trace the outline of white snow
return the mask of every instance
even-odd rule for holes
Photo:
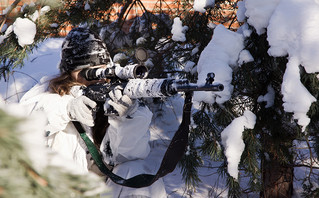
[[[29,16],[31,20],[35,22],[38,18],[39,17],[39,13],[37,9],[33,14]]]
[[[252,62],[254,61],[254,58],[253,57],[248,50],[242,50],[239,55],[239,58],[238,62],[239,66],[245,63]]]
[[[268,85],[267,89],[268,93],[263,96],[259,96],[257,100],[257,102],[261,103],[262,102],[266,102],[265,108],[269,108],[269,107],[273,106],[275,97],[275,91],[271,85]]]
[[[249,29],[249,27],[247,23],[244,23],[243,25],[238,28],[237,33],[241,33],[244,37],[249,37],[251,35],[252,31],[253,30]]]
[[[253,129],[256,122],[256,116],[250,111],[245,111],[243,116],[234,119],[231,123],[231,124],[226,127],[221,133],[222,143],[225,148],[225,155],[227,158],[228,166],[227,164],[228,170],[228,172],[233,178],[238,179],[238,165],[240,161],[242,152],[244,151],[245,145],[242,138],[242,133],[246,127],[248,129]]]
[[[206,11],[205,7],[213,7],[215,2],[215,0],[194,0],[194,4],[193,6],[194,10],[202,13],[205,13]]]
[[[245,1],[238,1],[237,4],[238,7],[237,12],[237,18],[238,22],[244,22],[246,18],[245,13],[246,12]]]
[[[57,23],[53,23],[49,25],[51,26],[49,27],[56,28],[59,26]]]
[[[0,45],[2,43],[4,39],[8,37],[9,35],[13,30],[13,26],[11,24],[6,30],[4,35],[0,35]]]
[[[182,23],[182,22],[179,17],[176,17],[175,19],[174,17],[174,21],[171,32],[173,34],[172,39],[175,41],[179,41],[183,42],[186,41],[185,32],[186,32],[188,28],[187,26],[183,26]]]
[[[88,0],[85,5],[84,10],[90,10],[91,8],[89,2],[88,4]]]
[[[306,115],[309,109],[312,102],[316,101],[316,100],[303,85],[300,81],[299,62],[297,58],[293,57],[294,58],[289,58],[289,62],[287,64],[287,68],[283,77],[282,90],[284,105],[284,110],[288,112],[294,112],[294,119],[298,119],[298,124],[302,126],[304,131],[311,119]]]
[[[199,50],[198,47],[196,47],[192,50],[191,55],[193,55],[197,54]]]
[[[143,37],[141,37],[136,40],[136,45],[139,46],[140,46],[146,43],[148,41]]]
[[[24,45],[29,45],[33,43],[34,42],[34,38],[36,34],[36,24],[27,18],[19,18],[21,17],[17,18],[13,24],[13,30],[16,35],[18,39],[19,45],[22,47],[26,46]]]
[[[281,0],[266,0],[268,1],[262,0],[244,0],[245,4],[246,10],[245,14],[248,18],[247,22],[251,25],[254,26],[258,34],[261,34],[265,32],[265,28],[269,25],[269,20],[273,13],[277,5],[280,1]]]
[[[33,21],[35,22],[39,17],[39,16],[43,15],[49,11],[50,11],[50,6],[44,6],[42,9],[41,7],[40,14],[38,10],[36,10],[33,14],[29,16],[32,20]]]
[[[212,104],[215,102],[221,104],[230,99],[233,87],[231,84],[232,78],[232,70],[231,66],[236,66],[238,58],[240,51],[244,48],[243,41],[243,37],[241,34],[228,30],[222,25],[218,25],[215,29],[213,38],[203,51],[200,56],[197,66],[198,76],[198,84],[205,84],[206,80],[207,74],[211,72],[215,73],[215,82],[222,83],[224,86],[224,90],[221,92],[195,92],[193,100],[198,101],[203,101],[207,103]]]
[[[185,70],[187,72],[192,72],[192,70],[195,65],[195,63],[191,61],[188,61],[185,65],[184,71]]]
[[[154,67],[154,62],[153,64],[152,58],[148,58],[145,62],[144,64],[147,68],[151,68]]]
[[[42,7],[40,11],[40,15],[43,15],[51,10],[50,6],[45,6],[43,7]]]
[[[119,63],[119,62],[128,58],[126,54],[122,53],[118,53],[114,55],[113,60],[114,63]]]
[[[39,46],[39,48],[34,53],[30,54],[29,58],[25,62],[25,66],[20,69],[14,69],[12,74],[6,82],[1,78],[0,85],[0,94],[4,100],[5,99],[7,103],[15,103],[19,101],[23,94],[38,82],[44,76],[57,75],[59,72],[58,67],[60,55],[61,47],[63,39],[48,39]]]
[[[260,0],[245,0],[238,3],[239,8],[238,13],[240,21],[245,21],[245,15],[248,24],[252,25],[256,30],[258,34],[264,33],[267,27],[267,39],[270,46],[268,54],[275,57],[288,56],[289,61],[285,72],[281,91],[283,96],[284,107],[285,111],[294,113],[294,119],[298,119],[298,123],[304,130],[310,121],[307,114],[311,104],[316,100],[303,85],[300,80],[300,71],[299,66],[302,65],[305,69],[307,73],[314,73],[319,71],[318,63],[319,61],[318,50],[319,38],[319,27],[317,23],[319,19],[319,14],[317,11],[319,7],[318,1],[312,0],[270,0],[266,1]],[[239,30],[245,37],[249,35],[246,25]]]

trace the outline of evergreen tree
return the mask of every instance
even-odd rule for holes
[[[260,192],[260,197],[292,197],[293,192],[294,174],[294,168],[300,166],[309,168],[309,174],[303,182],[304,191],[303,195],[306,197],[315,197],[318,193],[318,189],[314,185],[318,179],[315,164],[317,161],[317,131],[318,102],[313,103],[308,114],[312,120],[306,131],[303,133],[301,128],[293,118],[292,114],[285,111],[283,107],[283,101],[281,92],[284,72],[286,71],[287,57],[273,57],[268,54],[269,45],[267,39],[267,32],[259,36],[251,26],[252,34],[245,41],[245,50],[248,50],[253,57],[254,61],[242,64],[233,71],[233,81],[234,89],[231,99],[221,106],[215,105],[203,105],[201,114],[194,115],[195,128],[193,132],[197,133],[201,133],[210,131],[209,135],[203,135],[201,134],[197,137],[205,137],[202,146],[202,154],[210,154],[213,158],[223,148],[219,147],[221,141],[220,136],[222,129],[230,123],[235,118],[241,116],[245,110],[249,110],[257,116],[256,124],[253,130],[247,128],[243,133],[243,139],[246,145],[240,161],[240,177],[237,181],[229,175],[225,169],[226,165],[226,160],[224,159],[219,170],[221,175],[226,175],[229,192],[229,197],[240,197],[247,192]],[[302,81],[314,96],[318,99],[318,80],[315,74],[307,74],[301,65],[301,69]],[[275,95],[274,104],[270,105],[259,100],[259,97],[265,95],[271,91]],[[310,155],[308,155],[297,149],[298,145],[304,141]],[[240,184],[241,178],[249,177],[249,185],[246,190]],[[306,163],[309,158],[311,162]],[[196,179],[196,175],[192,177]]]

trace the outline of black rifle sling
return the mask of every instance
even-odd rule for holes
[[[180,160],[183,156],[185,152],[188,141],[189,126],[190,122],[191,108],[192,105],[191,100],[192,98],[191,93],[186,93],[185,101],[184,105],[182,122],[179,127],[171,141],[165,154],[159,169],[155,175],[147,174],[143,174],[137,175],[128,179],[125,179],[115,174],[110,170],[105,165],[99,152],[94,144],[88,137],[85,131],[82,126],[79,122],[73,121],[74,126],[75,126],[86,145],[93,159],[100,170],[102,172],[106,175],[115,183],[120,185],[129,187],[136,188],[146,187],[151,185],[160,178],[173,171]]]

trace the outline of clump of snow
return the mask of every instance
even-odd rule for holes
[[[215,28],[217,25],[213,23],[208,23],[207,27],[211,29],[215,29]]]
[[[122,61],[122,60],[126,60],[128,58],[126,54],[122,53],[116,53],[118,54],[114,55],[113,61],[114,63],[118,63]]]
[[[29,45],[33,43],[34,42],[34,38],[36,34],[36,24],[27,18],[20,18],[19,16],[13,24],[13,31],[16,35],[18,39],[18,42],[21,47],[24,47],[25,45]]]
[[[307,115],[306,115],[312,103],[316,100],[303,85],[300,80],[300,75],[299,66],[302,65],[308,73],[319,72],[318,62],[319,62],[318,50],[319,40],[319,27],[317,23],[319,15],[317,11],[319,9],[319,5],[315,1],[309,0],[302,1],[296,0],[281,0],[270,19],[267,33],[270,46],[268,53],[272,56],[289,56],[287,66],[282,85],[282,90],[285,111],[294,113],[294,118],[298,120],[298,124],[304,128],[309,124],[310,120]]]
[[[319,68],[317,64],[319,61],[318,50],[319,40],[319,27],[317,23],[319,16],[318,12],[319,6],[318,1],[308,0],[301,1],[299,0],[270,0],[266,1],[260,0],[245,0],[239,3],[239,11],[237,14],[240,20],[244,20],[243,12],[247,18],[247,23],[253,26],[258,34],[263,34],[267,28],[267,37],[270,47],[268,51],[269,55],[275,57],[288,56],[288,61],[286,70],[283,79],[282,88],[281,92],[283,96],[284,108],[285,111],[294,113],[294,119],[298,119],[298,123],[304,130],[310,121],[309,117],[306,115],[312,103],[316,100],[303,85],[300,80],[300,73],[299,66],[302,65],[305,69],[307,73],[312,73],[319,72]],[[247,24],[246,27],[241,27],[239,31],[247,37]]]
[[[190,61],[188,61],[185,65],[184,71],[185,70],[187,72],[191,72],[195,64],[194,62]]]
[[[281,91],[283,95],[284,109],[287,112],[294,112],[294,119],[298,119],[298,124],[302,126],[303,132],[306,127],[310,122],[310,118],[306,115],[312,103],[316,101],[316,98],[311,95],[301,82],[300,80],[299,65],[300,63],[298,59],[294,57],[291,58],[289,58],[289,62],[287,63],[287,67],[283,78],[282,89]]]
[[[245,14],[246,10],[245,3],[244,1],[238,1],[237,4],[238,8],[237,10],[237,14],[236,12],[238,22],[244,22],[246,18]]]
[[[91,8],[88,2],[88,0],[85,5],[84,10],[91,10]]]
[[[175,41],[179,41],[183,42],[186,41],[185,33],[188,29],[188,27],[187,26],[183,26],[182,23],[182,22],[179,17],[175,17],[177,18],[174,18],[174,21],[171,32],[173,35],[172,34],[172,39]]]
[[[139,37],[136,41],[136,45],[139,46],[140,46],[146,43],[148,41],[143,37]]]
[[[251,35],[252,31],[253,30],[249,29],[249,27],[247,23],[244,23],[243,25],[238,28],[237,33],[239,33],[243,34],[244,37],[249,37]]]
[[[192,50],[191,54],[192,56],[198,53],[199,49],[200,48],[196,47]]]
[[[29,16],[31,20],[35,22],[38,18],[39,17],[39,13],[37,9],[33,14]]]
[[[238,64],[241,65],[245,63],[252,62],[254,61],[254,58],[253,57],[248,50],[242,50],[239,55],[239,57]]]
[[[218,25],[214,31],[214,35],[212,39],[206,47],[201,54],[197,65],[198,77],[198,84],[205,84],[206,80],[207,74],[212,72],[215,73],[215,83],[220,83],[224,85],[224,90],[221,92],[195,92],[193,100],[198,101],[203,101],[207,103],[212,104],[215,102],[221,104],[230,99],[233,88],[231,84],[232,78],[232,68],[229,66],[233,66],[237,65],[238,57],[240,53],[244,47],[243,41],[243,37],[241,34],[228,30],[222,25]]]
[[[199,12],[204,13],[206,12],[206,9],[204,8],[209,7],[213,7],[215,2],[215,0],[194,0],[194,4],[193,6],[194,10]]]
[[[11,24],[6,30],[4,35],[0,35],[0,45],[2,43],[4,39],[8,37],[9,35],[13,30],[13,26]]]
[[[39,16],[43,15],[48,12],[50,11],[50,6],[44,6],[42,9],[41,7],[40,14],[38,10],[37,10],[30,16],[29,17],[33,20],[31,21],[36,21],[39,17]]]
[[[269,23],[269,19],[270,19],[277,5],[280,1],[281,0],[266,0],[268,1],[262,0],[244,0],[245,4],[246,10],[245,14],[248,18],[247,22],[251,25],[255,27],[257,33],[260,34],[264,33]],[[294,13],[292,10],[290,13]]]
[[[155,67],[154,66],[154,62],[153,64],[152,58],[148,58],[146,61],[145,63],[144,61],[144,65],[149,68]]]
[[[319,4],[311,0],[300,1],[296,0],[282,0],[278,6],[271,19],[268,28],[268,40],[270,45],[269,54],[273,56],[284,56],[286,55],[298,57],[301,65],[305,67],[305,70],[309,73],[319,72],[318,62],[319,62],[318,50],[319,38],[319,27],[317,23],[319,15],[318,11],[319,7]]]
[[[49,25],[51,26],[49,27],[56,28],[59,26],[57,23],[53,23]]]
[[[40,14],[42,15],[50,11],[51,10],[50,6],[43,6],[45,7],[41,8],[41,10]]]
[[[267,92],[268,90],[267,94],[266,94],[263,96],[259,96],[257,100],[257,102],[261,103],[262,102],[266,102],[266,104],[265,108],[269,108],[269,107],[273,106],[275,97],[275,91],[271,85],[270,84],[267,88]]]
[[[245,145],[242,138],[242,133],[246,127],[248,129],[253,129],[255,125],[256,121],[256,116],[250,111],[245,111],[243,116],[237,118],[232,121],[230,125],[229,125],[223,130],[221,134],[222,144],[224,146],[225,150],[225,155],[227,158],[228,166],[227,164],[228,170],[228,172],[233,178],[238,179],[238,165],[240,161],[243,150],[244,152]]]

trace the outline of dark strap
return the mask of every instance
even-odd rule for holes
[[[191,93],[186,93],[182,122],[179,127],[166,151],[159,169],[155,175],[147,174],[143,174],[137,175],[128,179],[125,179],[115,174],[110,170],[106,166],[102,160],[101,156],[93,142],[87,136],[85,131],[82,126],[79,122],[73,121],[74,125],[87,146],[88,149],[93,159],[101,172],[108,176],[113,182],[120,185],[129,187],[136,188],[146,187],[151,185],[160,178],[173,171],[175,168],[179,160],[181,159],[185,152],[188,141],[188,136],[192,103],[191,102]]]

